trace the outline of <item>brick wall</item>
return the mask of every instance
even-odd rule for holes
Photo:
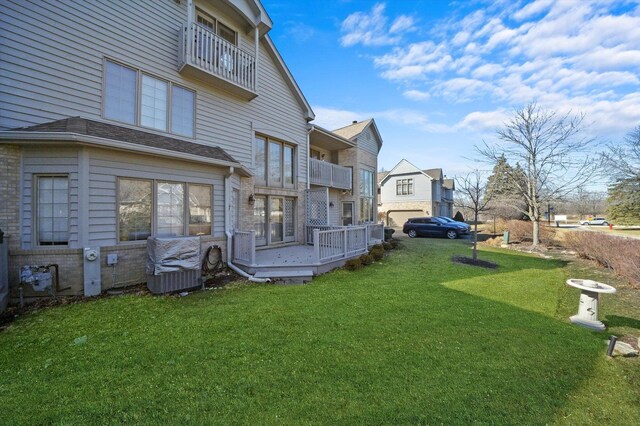
[[[11,250],[9,254],[9,280],[11,292],[11,301],[16,304],[19,299],[19,291],[20,269],[23,265],[40,265],[59,264],[60,288],[71,287],[67,290],[57,293],[64,296],[83,295],[84,291],[83,266],[83,249],[63,249]],[[102,292],[114,288],[120,288],[147,282],[145,267],[147,256],[146,244],[126,245],[100,247],[101,281]],[[226,238],[201,237],[202,256],[204,257],[207,248],[212,245],[218,245],[221,249],[224,260],[226,253]],[[29,285],[23,288],[25,301],[29,301],[49,296],[49,292],[34,292]],[[107,265],[107,255],[113,253],[118,254],[118,262],[115,268]]]
[[[9,249],[19,248],[19,207],[20,203],[19,194],[19,178],[21,158],[21,151],[20,147],[13,145],[6,145],[0,144],[0,229],[9,237]]]

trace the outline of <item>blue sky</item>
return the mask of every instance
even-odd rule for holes
[[[586,114],[587,132],[602,144],[618,141],[640,122],[640,0],[571,0],[499,1],[463,0],[457,1],[423,0],[374,2],[358,0],[304,1],[262,0],[274,23],[271,36],[315,112],[317,125],[332,129],[369,117],[374,117],[384,140],[379,165],[388,170],[404,157],[420,168],[442,167],[448,176],[464,173],[473,167],[473,146],[483,140],[492,141],[497,128],[518,108],[532,101],[547,109]]]

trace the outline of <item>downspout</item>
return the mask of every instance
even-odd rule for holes
[[[264,283],[271,282],[270,278],[256,278],[236,266],[232,262],[232,234],[230,230],[229,217],[230,212],[227,210],[230,205],[231,185],[231,181],[230,179],[234,172],[234,167],[229,167],[229,171],[224,178],[224,202],[225,208],[224,223],[226,239],[227,266],[237,273],[250,281]]]
[[[315,129],[314,125],[310,125],[310,126],[307,132],[307,141],[306,146],[307,154],[306,152],[307,157],[306,178],[306,189],[310,189],[310,170],[309,166],[310,162],[309,160],[310,156],[310,133]]]

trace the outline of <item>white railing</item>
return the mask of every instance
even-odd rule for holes
[[[314,242],[314,230],[317,229],[321,231],[341,229],[342,228],[337,226],[319,225],[307,225],[305,226],[306,232],[306,243],[312,245]]]
[[[366,224],[369,244],[377,244],[384,241],[384,224]]]
[[[256,92],[256,61],[255,56],[241,49],[225,40],[206,28],[195,23],[191,23],[184,26],[181,34],[179,59],[182,64],[187,64],[198,68],[218,77],[222,78],[244,88]]]
[[[234,261],[250,266],[255,264],[255,231],[234,231],[233,236],[233,251],[234,249],[233,257]]]
[[[337,165],[332,163],[310,158],[309,160],[310,174],[310,183],[313,184],[349,190],[352,189],[352,170],[349,168]]]
[[[367,228],[364,226],[352,227],[342,227],[338,229],[328,230],[322,231],[318,229],[314,229],[314,255],[317,263],[324,263],[337,260],[344,259],[366,252],[368,248],[367,239]]]

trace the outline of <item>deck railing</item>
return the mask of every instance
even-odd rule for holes
[[[234,231],[233,236],[233,247],[234,253],[233,257],[234,261],[242,263],[249,266],[255,264],[255,231]]]
[[[180,45],[180,55],[179,59],[182,64],[187,64],[198,68],[208,73],[224,79],[248,90],[256,91],[256,59],[254,55],[243,50],[202,26],[194,22],[184,26],[181,34]]]
[[[332,163],[310,158],[309,160],[310,174],[310,183],[313,184],[336,188],[348,190],[352,189],[352,170],[349,168],[337,165]]]
[[[336,229],[322,231],[318,229],[313,229],[314,237],[314,256],[317,263],[324,263],[342,259],[361,254],[366,252],[368,248],[367,239],[367,228],[364,226],[344,227]]]
[[[314,230],[316,229],[322,231],[339,229],[342,228],[337,226],[319,225],[307,225],[305,226],[306,232],[306,236],[305,242],[308,244],[313,245],[315,240],[314,239]]]

